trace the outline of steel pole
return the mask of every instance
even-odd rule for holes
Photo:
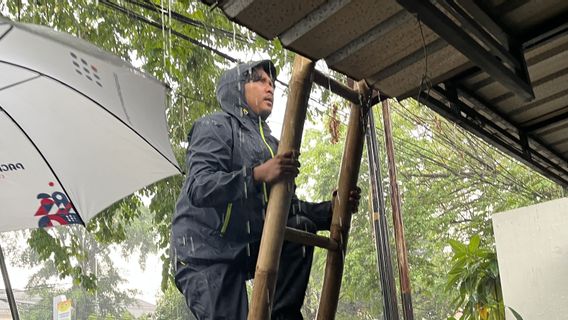
[[[12,288],[10,282],[3,252],[3,251],[0,245],[0,267],[5,286],[6,293],[11,313],[13,320],[19,320],[19,316]]]
[[[368,113],[366,137],[369,166],[371,192],[370,194],[372,198],[370,211],[371,211],[377,256],[377,265],[380,278],[383,298],[384,320],[399,320],[398,306],[395,281],[393,271],[389,240],[385,206],[383,195],[384,191],[381,183],[382,179],[377,142],[374,117],[372,109]]]
[[[394,149],[392,134],[392,128],[388,100],[382,101],[382,109],[384,125],[386,148],[389,172],[389,178],[391,190],[391,201],[395,239],[398,261],[399,276],[401,290],[402,306],[403,316],[405,320],[414,320],[413,313],[407,256],[406,244],[404,234],[404,229],[401,210],[400,195],[398,187]]]

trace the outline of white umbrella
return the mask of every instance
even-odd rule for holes
[[[86,222],[114,202],[160,179],[181,173],[169,143],[165,113],[166,87],[156,79],[135,69],[132,65],[78,38],[40,26],[16,23],[0,17],[0,231]]]

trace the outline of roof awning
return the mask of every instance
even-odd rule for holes
[[[455,122],[561,185],[568,186],[568,21],[568,0],[483,1],[482,6],[467,0],[442,0],[438,1],[386,0],[228,0],[224,1],[202,0],[209,4],[217,4],[229,18],[268,39],[279,38],[286,48],[315,60],[324,59],[329,67],[356,80],[364,79],[381,94],[400,99],[414,97],[448,119]]]

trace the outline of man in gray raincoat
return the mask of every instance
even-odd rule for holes
[[[276,155],[278,141],[270,134],[270,130],[265,121],[272,111],[276,69],[271,61],[265,60],[240,65],[225,72],[218,83],[216,95],[222,110],[204,117],[195,122],[188,136],[187,165],[187,176],[177,203],[172,225],[172,254],[176,268],[175,281],[193,314],[199,319],[247,319],[248,303],[245,281],[253,278],[271,183],[282,179],[295,177],[298,173],[297,151]],[[313,248],[284,241],[271,319],[303,319],[300,311],[304,298],[312,262]],[[311,203],[300,201],[294,195],[289,215],[288,226],[315,233],[319,230],[329,229],[331,221],[331,202]],[[354,190],[351,199],[353,212],[358,208],[359,190]]]

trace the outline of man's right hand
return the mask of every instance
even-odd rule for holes
[[[271,184],[283,179],[290,179],[294,178],[298,175],[300,164],[297,159],[300,154],[296,151],[289,151],[282,154],[278,154],[273,158],[258,166],[253,169],[253,177],[255,182],[265,182]]]

